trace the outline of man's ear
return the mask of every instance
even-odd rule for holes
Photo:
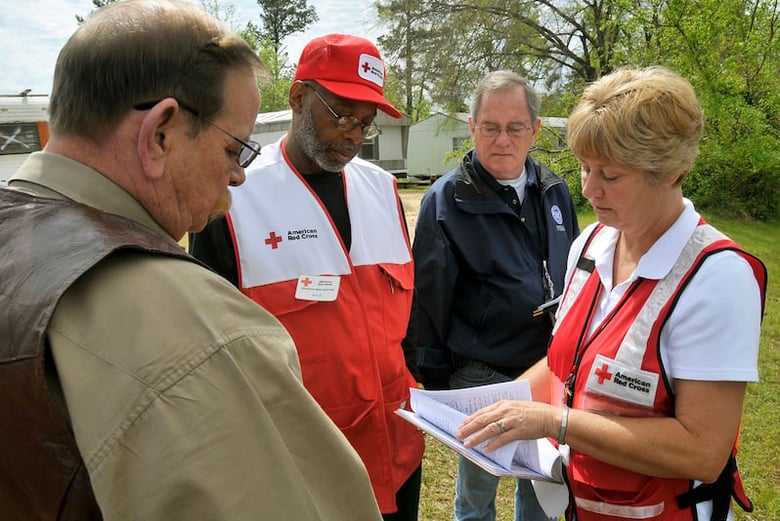
[[[176,124],[175,115],[181,110],[174,98],[166,98],[147,111],[146,111],[138,131],[138,155],[145,173],[151,179],[160,179],[164,174],[174,135],[172,131]]]
[[[300,113],[302,109],[303,102],[305,94],[304,94],[307,88],[301,81],[294,81],[290,88],[288,102],[290,106],[294,113]]]
[[[535,137],[537,136],[542,125],[542,121],[541,117],[537,117],[535,121],[534,121],[532,125],[533,135]]]

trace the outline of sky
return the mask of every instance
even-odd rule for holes
[[[60,49],[77,27],[75,15],[86,16],[93,8],[92,0],[6,0],[0,10],[0,94],[17,94],[26,89],[31,89],[33,94],[49,94],[56,59]],[[374,21],[372,2],[357,2],[353,0],[307,0],[316,10],[320,20],[304,32],[289,37],[284,42],[290,63],[295,63],[306,43],[313,37],[335,32],[350,33],[368,38],[376,43],[376,36],[379,32]],[[219,5],[233,5],[235,9],[235,20],[240,28],[250,20],[260,26],[259,9],[255,0],[220,0]]]

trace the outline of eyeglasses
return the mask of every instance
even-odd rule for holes
[[[260,152],[261,145],[253,140],[245,141],[230,133],[203,116],[196,110],[196,109],[175,98],[179,106],[220,131],[237,142],[241,145],[236,160],[238,164],[241,168],[246,168],[250,165]],[[134,105],[134,109],[139,110],[149,110],[162,101],[162,99],[153,101],[145,102]]]
[[[337,114],[324,99],[319,92],[306,82],[300,82],[314,92],[319,99],[336,119],[336,127],[342,131],[352,131],[360,126],[361,134],[364,139],[372,139],[380,135],[381,131],[374,122],[366,124],[354,116],[345,116]]]
[[[505,131],[509,137],[516,138],[524,136],[533,131],[533,128],[518,124],[511,124],[504,129],[494,124],[486,124],[488,125],[476,126],[475,127],[479,132],[481,136],[488,138],[495,138],[499,136],[503,130]]]

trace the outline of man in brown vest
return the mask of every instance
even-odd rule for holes
[[[299,364],[291,337],[272,316],[184,252],[176,242],[230,206],[227,184],[239,185],[260,147],[249,140],[259,104],[257,78],[264,66],[247,44],[203,11],[181,0],[127,0],[99,9],[71,36],[58,57],[50,103],[51,137],[44,151],[32,155],[0,193],[0,472],[0,519],[41,520],[143,520],[212,519],[381,520],[364,466],[349,443],[301,385]]]

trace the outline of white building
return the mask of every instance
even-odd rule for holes
[[[48,110],[49,97],[44,95],[31,95],[25,93],[14,95],[0,95],[0,186],[4,186],[9,178],[13,175],[30,153],[41,150],[45,145],[49,137],[48,120]]]
[[[426,119],[413,124],[409,131],[409,142],[407,162],[409,176],[421,178],[435,178],[455,168],[462,158],[458,156],[446,159],[448,155],[460,149],[466,142],[471,140],[471,135],[468,124],[468,113],[463,112],[451,114],[436,112]]]
[[[409,130],[409,142],[407,160],[408,176],[422,178],[436,178],[455,168],[462,159],[462,155],[458,154],[448,158],[454,152],[460,150],[467,142],[471,143],[471,135],[468,124],[469,113],[463,112],[449,114],[435,112],[428,118],[412,125]],[[549,139],[552,147],[559,149],[565,147],[566,119],[555,117],[542,117],[542,129],[536,143],[539,144],[541,138]]]
[[[398,176],[404,177],[407,170],[406,157],[411,121],[409,117],[405,115],[400,119],[392,118],[379,110],[374,121],[381,131],[380,135],[372,140],[364,141],[359,156],[376,164],[388,171]],[[252,138],[262,145],[267,145],[276,141],[288,131],[293,111],[289,109],[281,111],[258,114]]]

